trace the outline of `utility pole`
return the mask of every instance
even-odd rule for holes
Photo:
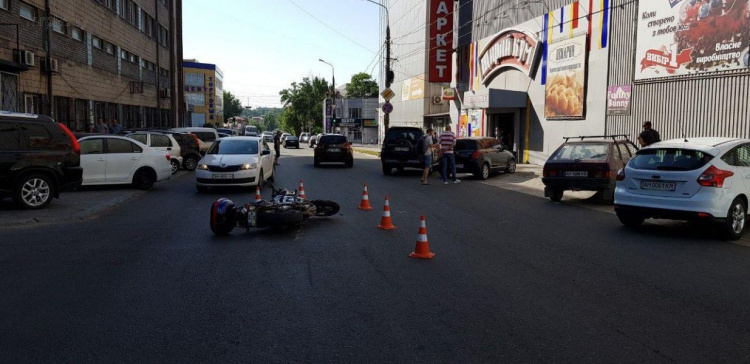
[[[392,82],[394,78],[393,70],[391,70],[390,63],[391,59],[390,54],[390,47],[391,43],[390,30],[389,14],[388,9],[384,4],[379,3],[372,0],[365,0],[381,7],[385,10],[386,14],[386,45],[385,68],[385,84],[386,88],[390,88]],[[386,133],[388,129],[390,121],[390,117],[389,113],[385,113],[384,118],[384,126]]]
[[[46,56],[46,63],[47,69],[46,73],[47,79],[47,100],[45,109],[47,116],[53,117],[53,105],[52,107],[53,99],[52,72],[50,67],[52,55],[51,52],[51,22],[53,21],[50,10],[50,0],[45,0],[45,19],[43,28],[45,41],[44,44]],[[41,110],[36,110],[37,113],[42,114]],[[56,114],[55,117],[59,117]]]

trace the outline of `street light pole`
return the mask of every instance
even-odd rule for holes
[[[332,120],[335,119],[336,115],[336,100],[335,79],[335,71],[334,66],[330,63],[327,62],[322,59],[319,59],[319,61],[328,65],[331,66],[332,70],[332,95],[333,103],[332,108],[333,106],[332,115]],[[331,132],[333,129],[333,120],[331,123]],[[324,126],[324,132],[325,132],[329,131]]]
[[[388,8],[384,5],[380,3],[376,2],[372,0],[365,0],[381,7],[385,10],[386,14],[386,51],[385,62],[386,60],[385,69],[385,84],[386,88],[390,88],[392,82],[394,77],[393,73],[390,66],[390,45],[391,43],[389,15]],[[385,113],[384,118],[384,126],[386,133],[390,125],[389,124],[390,120],[389,113]]]

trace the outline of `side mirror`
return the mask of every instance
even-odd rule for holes
[[[270,155],[270,150],[266,149],[261,151],[261,155]]]

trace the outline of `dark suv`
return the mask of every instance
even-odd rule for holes
[[[405,168],[413,168],[424,169],[424,152],[421,144],[424,133],[421,128],[415,127],[390,127],[387,132],[384,139],[380,155],[381,159],[383,174],[390,175],[395,167],[400,173]],[[437,155],[437,151],[433,148],[433,170],[441,163]]]
[[[545,197],[549,197],[551,201],[557,202],[561,200],[565,190],[584,191],[596,191],[602,193],[602,200],[613,201],[617,171],[624,167],[637,150],[636,146],[624,135],[613,135],[611,136],[599,136],[567,137],[564,142],[549,158],[543,168],[543,182],[545,186]]]
[[[182,166],[185,170],[192,171],[196,169],[198,162],[202,157],[200,153],[200,142],[198,138],[195,134],[171,131],[155,130],[156,131],[171,135],[178,143],[180,147],[182,160],[183,158]]]
[[[60,191],[79,187],[82,182],[82,169],[80,165],[80,145],[71,131],[62,124],[56,123],[48,116],[2,112],[0,116],[0,198],[11,196],[17,204],[26,209],[40,209],[48,205],[53,197],[58,198]]]

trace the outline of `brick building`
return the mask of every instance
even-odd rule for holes
[[[116,118],[126,127],[163,127],[180,125],[182,104],[182,47],[181,0],[0,0],[0,109],[5,110],[46,114],[67,125],[73,130],[85,130],[100,117],[108,121]]]

